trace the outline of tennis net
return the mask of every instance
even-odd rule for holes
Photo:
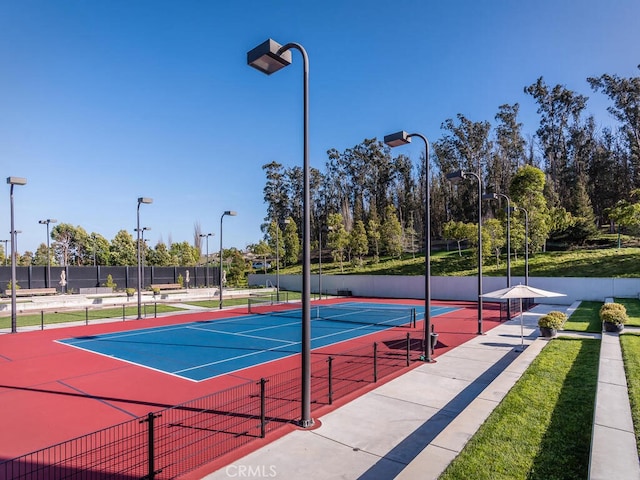
[[[311,307],[310,314],[312,320],[322,320],[384,326],[415,327],[416,319],[416,309],[412,307],[373,307],[369,305],[358,306],[354,305],[317,305]],[[272,301],[268,299],[251,296],[248,300],[248,313],[255,314],[301,318],[302,312],[299,304]]]

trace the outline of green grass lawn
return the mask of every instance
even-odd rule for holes
[[[632,416],[638,449],[640,455],[640,335],[624,333],[620,338],[623,359],[629,393]]]
[[[602,323],[599,317],[599,312],[600,308],[603,304],[603,302],[588,301],[583,301],[573,314],[568,319],[565,323],[563,329],[566,330],[582,332],[592,332],[597,333],[602,331]]]
[[[616,298],[615,297],[614,301],[621,304],[625,306],[629,319],[626,325],[633,326],[640,326],[640,299]]]
[[[439,478],[443,480],[520,479],[582,479],[587,478],[600,346],[600,340],[559,338],[548,344],[461,452]]]
[[[83,322],[108,318],[122,318],[123,314],[123,307],[113,307],[111,308],[96,308],[72,310],[62,312],[26,313],[18,313],[16,317],[17,323],[17,327],[40,325],[44,321],[44,325],[68,322]],[[142,304],[143,316],[148,317],[153,317],[155,313],[166,313],[180,311],[185,311],[183,309],[169,305],[159,304],[154,308],[154,304]],[[128,317],[137,315],[137,304],[130,306],[125,306],[124,311],[124,315]],[[0,317],[0,328],[8,328],[12,325],[10,316]]]
[[[619,249],[611,247],[607,248],[538,252],[529,256],[529,276],[552,277],[587,277],[636,278],[640,276],[637,266],[640,259],[640,247],[627,247]],[[377,261],[372,258],[366,258],[361,261],[343,262],[342,269],[339,262],[332,262],[327,258],[323,258],[322,267],[323,274],[407,275],[422,275],[424,271],[424,254],[405,254],[400,258],[382,257]],[[473,250],[463,250],[460,255],[456,249],[446,251],[434,251],[431,256],[431,272],[433,276],[477,276],[477,258]],[[483,263],[483,276],[505,276],[506,261],[504,254],[497,265],[495,257],[485,257]],[[524,276],[525,266],[523,254],[511,260],[511,273],[515,276]],[[301,274],[301,264],[280,268],[280,274]],[[318,265],[315,260],[312,266],[312,274],[318,274]],[[267,272],[274,274],[275,268]]]

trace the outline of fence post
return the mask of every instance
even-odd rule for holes
[[[154,318],[157,318],[157,302],[154,302]]]
[[[267,380],[265,378],[261,378],[260,383],[260,411],[261,433],[261,438],[265,438],[266,434],[266,384]]]
[[[41,310],[41,330],[45,329],[44,328],[44,312],[45,311]]]
[[[328,401],[329,405],[332,405],[333,401],[333,391],[332,372],[333,368],[332,365],[333,361],[333,357],[329,356],[327,360],[328,364]]]
[[[374,342],[373,347],[373,356],[374,376],[374,383],[377,383],[377,376],[378,378],[377,369],[377,342]]]
[[[407,340],[406,347],[406,366],[408,367],[410,364],[410,348],[411,342],[410,335],[408,332],[406,335]]]
[[[162,416],[158,414],[149,413],[146,419],[141,420],[140,423],[148,423],[148,474],[142,478],[145,480],[153,480],[156,474],[160,473],[162,469],[155,471],[155,454],[154,450],[155,438],[155,426],[154,428],[155,418]]]
[[[125,306],[123,303],[122,310],[122,318],[124,322],[125,320]]]
[[[88,307],[85,307],[85,323],[87,326],[89,322]]]

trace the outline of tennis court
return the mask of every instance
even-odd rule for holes
[[[286,358],[301,353],[301,309],[290,304],[280,305],[256,302],[249,309],[253,314],[213,320],[202,320],[179,325],[171,325],[98,335],[87,335],[59,340],[63,344],[189,380],[201,381]],[[311,339],[311,349],[317,349],[397,327],[412,328],[419,319],[424,317],[424,308],[408,305],[356,302],[347,302],[337,305],[312,306],[310,314],[312,318]],[[435,306],[431,312],[432,317],[455,311],[452,307]]]
[[[156,411],[155,436],[169,442],[155,458],[164,469],[184,472],[211,460],[210,448],[216,448],[218,461],[224,462],[243,445],[248,448],[262,429],[270,437],[293,427],[300,412],[300,383],[301,319],[300,304],[268,305],[253,304],[248,308],[200,311],[179,315],[57,328],[0,336],[0,398],[9,414],[3,417],[0,461],[12,459],[4,466],[22,468],[37,464],[48,468],[96,471],[99,479],[105,473],[97,461],[116,469],[116,462],[95,456],[105,441],[127,445],[132,436],[120,433],[126,424],[136,438],[147,438],[146,417]],[[424,301],[412,299],[329,299],[311,304],[312,362],[312,412],[315,419],[368,390],[419,364],[424,346]],[[477,311],[474,302],[435,302],[431,306],[432,321],[438,336],[435,357],[477,336]],[[484,305],[485,331],[500,323],[500,309]],[[145,465],[147,446],[121,458],[137,465]],[[174,429],[175,425],[189,425],[202,421],[198,428]],[[67,451],[77,451],[73,459],[64,460]],[[196,433],[202,437],[195,440],[180,437]],[[415,314],[415,327],[411,327],[411,312]]]

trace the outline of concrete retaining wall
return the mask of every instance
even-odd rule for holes
[[[311,292],[317,294],[319,282],[323,293],[336,294],[338,290],[349,290],[356,296],[391,298],[424,298],[424,276],[333,275],[323,275],[320,283],[317,275],[311,275]],[[606,297],[638,298],[640,291],[640,278],[588,278],[566,277],[529,277],[529,286],[566,294],[566,297],[547,298],[544,303],[555,304],[570,304],[578,300],[595,301],[604,301]],[[431,277],[431,295],[434,300],[456,300],[473,301],[477,300],[477,277]],[[279,288],[295,291],[301,291],[301,275],[279,275]],[[483,293],[506,288],[506,277],[483,277]],[[276,275],[251,274],[248,280],[250,286],[276,285],[277,281]],[[524,277],[512,277],[511,285],[524,284]]]

